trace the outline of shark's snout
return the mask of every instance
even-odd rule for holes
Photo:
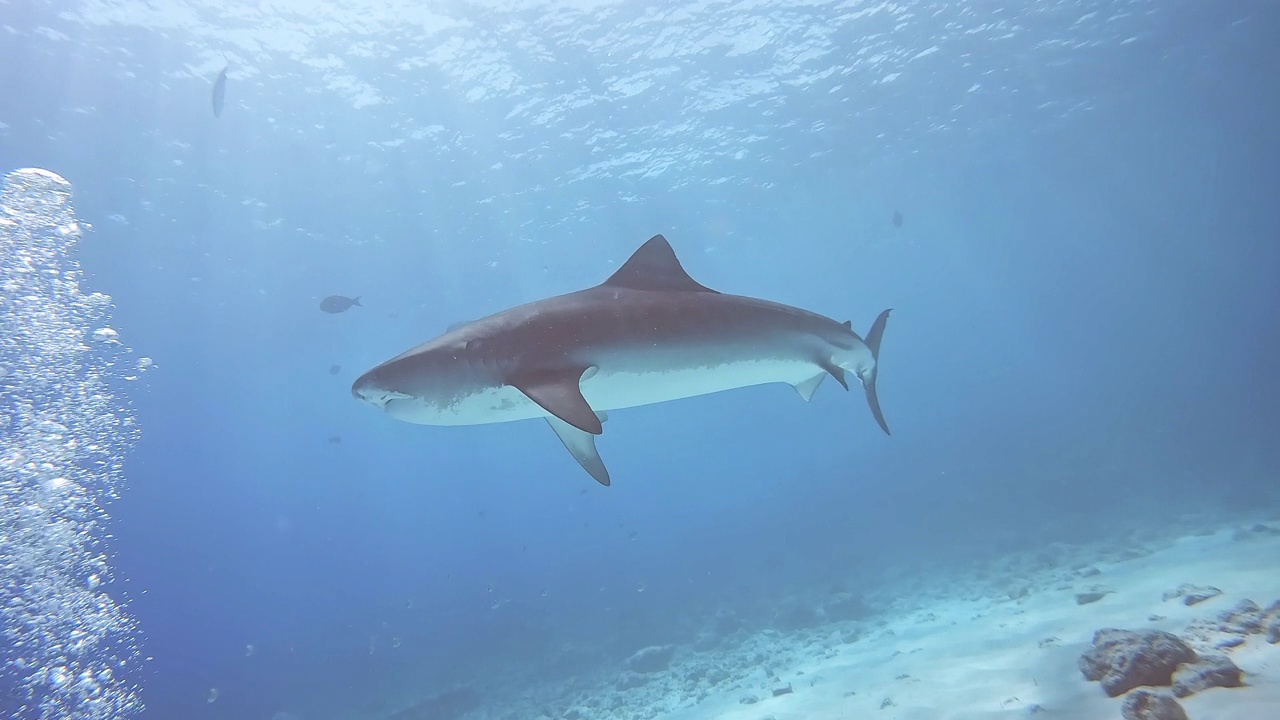
[[[373,376],[373,372],[368,372],[358,378],[352,385],[351,391],[354,398],[377,405],[381,405],[385,402],[384,393],[378,388]]]
[[[396,401],[412,399],[412,395],[391,388],[379,372],[377,367],[358,378],[352,386],[352,394],[354,398],[368,403],[384,410],[390,410],[390,404]]]

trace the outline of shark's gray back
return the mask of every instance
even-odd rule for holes
[[[477,352],[486,349],[504,357],[522,355],[522,362],[554,365],[566,360],[591,365],[658,362],[665,366],[684,355],[691,364],[714,364],[734,361],[745,356],[779,359],[815,352],[828,345],[851,346],[856,337],[844,326],[828,318],[801,309],[753,298],[715,293],[636,290],[604,285],[571,294],[552,298],[501,313],[478,325],[468,342]]]

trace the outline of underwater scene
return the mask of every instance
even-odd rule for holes
[[[1270,720],[1280,715],[1280,2],[1257,0],[0,0],[0,719],[40,720]]]

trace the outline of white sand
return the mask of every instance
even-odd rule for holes
[[[899,587],[879,589],[880,605],[896,608],[870,619],[836,623],[787,634],[766,631],[701,652],[679,647],[669,670],[647,675],[635,687],[619,688],[620,668],[557,685],[538,684],[466,715],[464,720],[863,720],[983,720],[1021,718],[1052,720],[1120,720],[1122,698],[1108,698],[1099,683],[1085,681],[1076,663],[1099,628],[1158,629],[1176,633],[1201,652],[1227,635],[1188,632],[1189,623],[1213,620],[1246,598],[1265,608],[1280,598],[1280,522],[1271,522],[1264,532],[1234,525],[1214,533],[1123,547],[1056,545],[1029,549],[1023,556],[1004,558],[962,580],[958,572],[936,580],[905,574]],[[1192,720],[1280,720],[1280,646],[1255,633],[1234,649],[1212,651],[1228,655],[1244,672],[1246,687],[1211,689],[1180,700]],[[1218,587],[1223,594],[1190,607],[1179,598],[1163,600],[1165,593],[1185,584]],[[1076,593],[1107,590],[1103,599],[1080,606]],[[789,684],[794,692],[774,697],[771,689]]]
[[[1254,533],[1237,540],[1232,528],[1207,536],[1187,538],[1133,560],[1094,563],[1100,574],[1064,580],[1061,572],[1027,580],[1032,591],[1021,599],[949,600],[892,621],[858,642],[843,644],[838,638],[787,649],[790,654],[813,658],[773,668],[782,682],[767,682],[762,670],[745,686],[711,694],[696,705],[656,715],[671,720],[780,720],[858,718],[893,720],[967,720],[1034,717],[1049,720],[1102,720],[1120,717],[1121,698],[1108,698],[1098,683],[1085,682],[1076,661],[1090,645],[1094,631],[1108,627],[1131,629],[1157,628],[1180,634],[1191,620],[1214,618],[1246,597],[1265,607],[1280,597],[1280,536]],[[1227,653],[1246,674],[1247,687],[1208,690],[1181,701],[1192,720],[1264,720],[1280,717],[1280,644],[1270,646],[1262,635],[1250,635],[1245,644]],[[1216,586],[1225,594],[1190,607],[1178,599],[1162,601],[1163,594],[1183,583]],[[1099,585],[1115,591],[1098,602],[1078,606],[1074,595]],[[612,713],[618,717],[649,714],[629,703]],[[790,681],[794,693],[773,698],[768,688]],[[756,704],[743,705],[739,699],[749,693],[760,697]],[[610,717],[602,712],[583,711],[583,718]]]

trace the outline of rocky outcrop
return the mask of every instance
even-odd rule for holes
[[[1191,622],[1182,635],[1193,647],[1211,653],[1226,651],[1244,644],[1249,635],[1264,634],[1270,642],[1280,641],[1280,601],[1264,610],[1251,600],[1246,599],[1240,601],[1230,609],[1219,614],[1216,619],[1202,619]]]
[[[1132,631],[1117,629],[1104,629],[1096,632],[1093,639],[1093,647],[1080,657],[1079,666],[1086,679],[1100,682],[1108,696],[1115,697],[1140,686],[1170,686],[1175,668],[1182,663],[1195,661],[1197,657],[1194,651],[1178,637],[1170,633],[1157,630]]]
[[[1232,609],[1225,611],[1218,616],[1219,626],[1220,631],[1243,635],[1262,632],[1264,622],[1266,618],[1264,612],[1257,604],[1250,600],[1244,599],[1237,603]]]
[[[1274,644],[1280,642],[1280,599],[1270,605],[1266,611],[1267,618],[1265,632],[1267,642]]]
[[[1201,586],[1190,584],[1183,584],[1176,589],[1163,593],[1163,601],[1181,598],[1186,606],[1192,606],[1222,594],[1220,589],[1210,586]]]
[[[1173,692],[1175,696],[1182,698],[1213,687],[1238,687],[1242,685],[1240,670],[1231,659],[1224,655],[1205,655],[1198,658],[1195,662],[1183,664],[1176,669],[1173,675]]]
[[[1189,720],[1186,712],[1177,701],[1166,693],[1148,690],[1135,690],[1126,697],[1122,705],[1121,713],[1124,720]]]
[[[660,672],[668,668],[674,656],[675,647],[670,645],[662,646],[649,646],[638,651],[624,662],[627,669],[640,673],[653,673]]]
[[[1105,692],[1112,698],[1129,692],[1124,701],[1123,714],[1127,720],[1148,720],[1185,719],[1186,715],[1176,700],[1212,688],[1234,688],[1244,685],[1244,674],[1226,653],[1246,643],[1249,635],[1266,634],[1269,642],[1280,642],[1280,601],[1274,602],[1264,610],[1251,600],[1243,599],[1216,617],[1195,620],[1187,626],[1181,637],[1159,630],[1134,631],[1115,629],[1100,630],[1095,633],[1092,647],[1079,658],[1079,667],[1087,680],[1100,682]],[[1187,591],[1188,586],[1183,586],[1178,593],[1166,593],[1166,599],[1196,597],[1203,593]],[[1170,687],[1172,692],[1155,691],[1143,686]]]
[[[637,688],[642,686],[648,681],[645,675],[634,671],[628,670],[621,673],[616,683],[616,688],[623,691]]]
[[[1075,600],[1077,605],[1085,605],[1100,601],[1109,594],[1115,592],[1110,590],[1092,590],[1086,592],[1076,593]]]

